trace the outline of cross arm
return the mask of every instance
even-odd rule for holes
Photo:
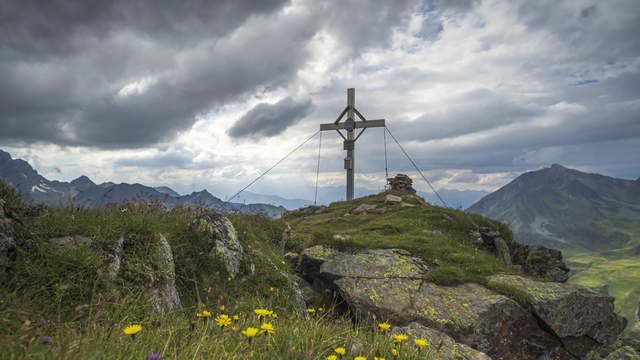
[[[363,128],[361,129],[372,127],[385,127],[385,119],[378,119],[380,120],[357,121],[353,123],[353,129],[359,128]],[[334,130],[338,130],[342,129],[344,130],[348,130],[352,127],[346,122],[342,122],[337,124],[332,123],[326,124],[320,124],[320,131]]]

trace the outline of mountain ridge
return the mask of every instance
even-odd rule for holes
[[[108,182],[96,184],[84,174],[70,182],[52,181],[47,179],[41,175],[27,162],[21,159],[13,159],[9,153],[0,150],[0,178],[15,187],[22,194],[25,199],[38,203],[42,203],[57,207],[71,205],[94,208],[133,201],[156,202],[169,209],[179,205],[198,205],[221,212],[235,212],[255,214],[260,214],[270,217],[279,217],[287,210],[283,207],[266,204],[252,204],[230,203],[224,201],[204,190],[185,195],[180,195],[168,187],[160,187],[156,188],[137,183],[133,184]]]

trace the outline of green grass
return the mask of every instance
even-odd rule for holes
[[[215,358],[236,359],[322,359],[338,346],[350,347],[353,342],[361,341],[364,345],[361,355],[371,358],[375,355],[389,356],[392,343],[389,336],[378,333],[370,319],[355,323],[348,317],[334,315],[327,311],[306,318],[300,314],[284,274],[293,274],[274,245],[281,238],[284,222],[258,216],[230,215],[245,251],[241,277],[230,279],[222,264],[208,255],[213,244],[188,229],[192,216],[186,211],[163,212],[153,205],[129,204],[124,206],[95,210],[67,208],[58,210],[46,209],[32,217],[24,218],[16,233],[21,245],[8,282],[0,285],[0,359],[143,359],[153,351],[171,359]],[[150,250],[158,240],[158,234],[163,234],[171,245],[176,267],[176,283],[184,308],[164,314],[154,312],[143,288],[163,273],[154,267],[157,262]],[[279,317],[272,320],[277,332],[271,336],[261,335],[251,343],[239,333],[240,329],[260,324],[252,313],[254,308],[268,308],[277,312]],[[105,258],[123,234],[125,238],[124,250],[133,261],[125,263],[116,282],[105,279]],[[233,325],[239,329],[221,331],[212,321],[196,320],[195,313],[207,309],[216,314],[223,305],[227,314],[241,316]],[[68,235],[81,235],[92,239],[90,247],[57,248],[48,239]],[[121,332],[129,324],[140,324],[144,328],[134,340]],[[402,350],[401,359],[417,359],[419,354],[408,344]],[[46,336],[53,338],[50,345],[41,344],[40,339]],[[11,200],[10,206],[25,206],[21,201]],[[247,275],[253,267],[254,275]]]
[[[505,225],[474,214],[468,214],[455,210],[432,206],[421,206],[416,199],[408,199],[404,201],[418,206],[412,207],[402,207],[399,203],[385,204],[384,193],[345,202],[334,203],[320,213],[308,215],[301,211],[287,213],[282,219],[292,226],[292,235],[287,245],[291,250],[300,251],[307,247],[320,244],[334,246],[340,248],[396,248],[405,249],[425,260],[432,268],[426,276],[432,281],[442,285],[453,285],[468,282],[486,283],[486,277],[495,274],[516,274],[514,270],[507,267],[491,254],[476,250],[469,240],[469,232],[477,226],[490,226],[499,229],[507,241],[512,241],[512,234]],[[346,216],[361,204],[368,204],[387,207],[387,211],[383,214],[371,213]]]

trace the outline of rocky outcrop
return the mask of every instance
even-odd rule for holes
[[[8,271],[17,254],[16,249],[16,244],[13,227],[13,220],[7,216],[6,217],[4,200],[0,198],[0,282],[2,282],[6,279]]]
[[[457,342],[464,344],[495,359],[573,359],[557,336],[539,326],[538,320],[531,311],[508,297],[477,284],[469,283],[451,287],[438,285],[426,280],[429,268],[422,260],[403,250],[393,249],[369,249],[339,250],[324,246],[315,246],[302,251],[300,268],[303,276],[312,282],[314,287],[333,291],[358,318],[372,316],[402,326],[415,322],[448,335]]]
[[[562,255],[560,251],[539,246],[531,246],[518,243],[514,241],[507,241],[500,232],[494,229],[486,227],[479,227],[470,233],[472,243],[478,248],[494,254],[506,264],[513,266],[521,270],[526,274],[535,275],[550,281],[559,282],[566,282],[568,279],[569,268],[565,265],[562,259]]]
[[[518,298],[526,307],[530,308],[538,319],[556,335],[564,344],[566,349],[576,356],[583,357],[592,349],[601,345],[608,345],[614,342],[622,332],[626,324],[626,319],[619,316],[614,312],[613,298],[582,286],[549,282],[540,282],[513,275],[494,275],[489,278],[489,286],[509,287],[525,295]]]
[[[196,232],[210,240],[212,246],[210,255],[218,258],[222,260],[228,273],[232,277],[237,276],[240,271],[240,266],[243,254],[243,249],[233,225],[229,219],[222,215],[214,212],[208,212],[197,216],[191,221],[190,230]]]
[[[409,343],[413,343],[414,339],[422,339],[428,341],[430,354],[441,360],[492,360],[489,356],[466,345],[455,341],[453,338],[444,333],[422,325],[416,322],[413,322],[404,327],[395,327],[391,330],[393,334],[405,334],[409,336]]]

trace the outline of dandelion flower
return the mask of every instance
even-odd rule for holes
[[[251,338],[255,337],[259,332],[259,329],[251,327],[248,327],[248,328],[240,332],[246,336],[246,337]]]
[[[390,329],[391,325],[388,323],[379,323],[378,326],[380,330],[385,331]]]
[[[367,360],[366,357],[362,356],[357,356],[353,359],[356,360]]]
[[[276,313],[272,313],[270,316],[270,317],[275,318],[279,317],[278,316],[278,314]]]
[[[205,310],[203,311],[195,314],[199,318],[208,318],[212,316],[211,312]]]
[[[135,335],[142,330],[142,326],[137,324],[133,324],[135,325],[128,326],[123,330],[124,334],[133,336]]]
[[[314,313],[317,311],[313,308],[309,308],[305,310],[309,313]]]
[[[397,335],[393,335],[394,341],[394,342],[399,343],[401,343],[407,340],[408,338],[408,336],[403,334],[399,334]]]
[[[426,340],[422,339],[415,339],[414,341],[416,346],[420,349],[422,349],[428,346],[429,344]]]
[[[237,320],[236,321],[240,319],[238,315],[233,315],[233,320]]]
[[[225,306],[223,305],[221,305],[218,307],[219,311],[224,311],[225,310]]]
[[[333,350],[335,351],[335,352],[340,355],[345,355],[346,353],[346,349],[343,347],[339,347]]]
[[[374,360],[387,360],[383,357],[374,357]]]
[[[270,323],[264,323],[262,324],[261,325],[261,331],[262,333],[273,334],[275,333],[275,330],[272,324]]]
[[[337,356],[335,355],[330,355],[326,357],[326,360],[337,360]]]
[[[318,312],[322,312],[325,310],[323,309],[325,308],[321,307],[317,309]]]
[[[230,281],[232,280],[232,277],[228,277],[227,280]]]
[[[276,290],[272,287],[270,287],[269,290],[271,292],[275,291]]]
[[[273,313],[274,312],[269,310],[263,309],[255,309],[254,312],[258,317],[258,319],[262,318],[263,317],[271,316]]]
[[[394,348],[395,349],[391,349],[391,354],[395,357],[397,357],[399,354],[398,350]]]
[[[223,327],[227,326],[231,324],[231,320],[228,315],[222,314],[221,314],[214,319],[217,325],[221,327]]]

